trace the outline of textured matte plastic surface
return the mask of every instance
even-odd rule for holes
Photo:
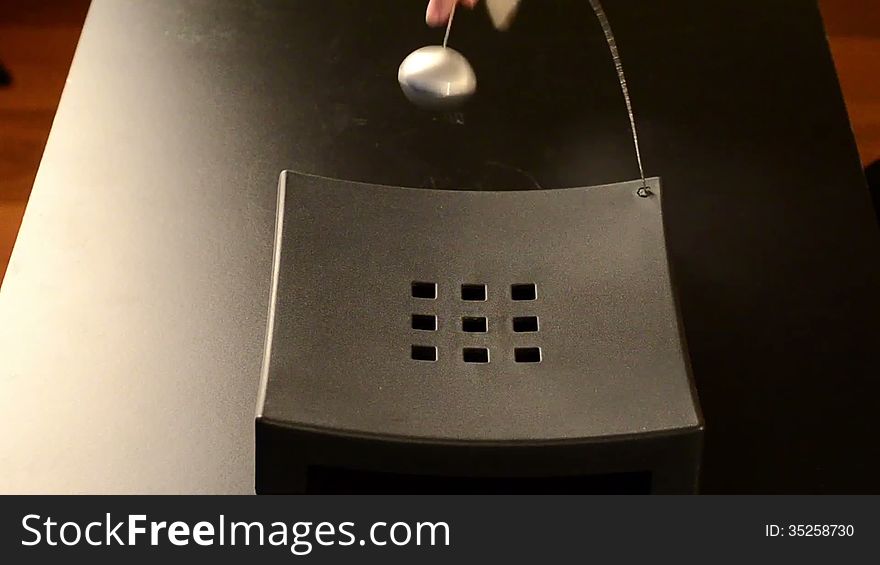
[[[638,182],[583,188],[538,191],[492,192],[419,190],[339,181],[287,172],[281,179],[273,304],[262,417],[289,425],[382,435],[463,440],[547,440],[600,437],[693,428],[699,424],[684,355],[666,257],[658,180],[651,181],[655,197],[637,197]],[[412,298],[412,281],[436,283],[436,299]],[[513,319],[522,316],[538,316],[538,332],[513,332]],[[412,345],[437,347],[436,363],[411,359]],[[437,331],[412,329],[412,314],[437,316]],[[463,332],[462,318],[486,318],[488,332]],[[462,285],[473,285],[473,298],[486,300],[463,300]],[[535,286],[536,294],[513,292],[522,284]]]

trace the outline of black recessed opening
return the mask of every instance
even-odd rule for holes
[[[486,317],[462,317],[462,331],[472,333],[484,333],[488,332],[488,321]]]
[[[437,287],[436,283],[426,282],[412,282],[411,289],[412,297],[423,299],[436,299],[437,295]]]
[[[518,333],[535,332],[539,331],[539,321],[537,316],[525,316],[523,317],[515,317],[513,320],[513,331]]]
[[[537,347],[523,347],[519,348],[515,348],[515,361],[518,363],[539,363],[542,359],[541,349]]]
[[[433,315],[426,315],[412,314],[412,329],[426,331],[437,331],[437,317]]]
[[[463,360],[467,363],[481,363],[479,364],[489,363],[489,350],[486,348],[463,348]]]
[[[433,346],[427,346],[413,345],[411,349],[411,359],[419,361],[426,361],[433,362],[437,360],[437,348]]]
[[[521,494],[650,494],[652,477],[651,472],[632,472],[597,475],[519,477],[507,476],[452,476],[407,474],[311,465],[306,468],[306,492],[312,494]]]
[[[511,285],[511,299],[517,301],[532,301],[537,299],[537,291],[536,284],[532,283],[528,283],[524,284],[515,284]]]
[[[461,299],[467,301],[485,301],[487,298],[487,287],[483,284],[463,284],[461,287]]]

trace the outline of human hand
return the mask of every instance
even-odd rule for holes
[[[426,21],[428,25],[434,27],[441,26],[446,24],[456,4],[461,4],[471,9],[476,4],[478,0],[429,0],[426,15]]]

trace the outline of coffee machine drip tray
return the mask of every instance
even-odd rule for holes
[[[373,185],[285,172],[280,180],[271,307],[257,427],[257,468],[271,464],[307,436],[296,457],[330,452],[332,443],[342,437],[397,446],[403,462],[408,444],[511,449],[561,443],[579,445],[698,434],[701,424],[691,382],[667,260],[659,179],[650,179],[651,197],[638,196],[641,181],[579,188],[525,191],[445,191]],[[353,451],[331,455],[315,462],[377,471],[412,472],[410,464],[359,458]],[[623,451],[612,458],[631,459],[628,471],[645,471],[636,454]],[[423,471],[440,475],[456,464],[446,454],[439,468]],[[286,448],[276,431],[287,430],[292,443]],[[334,438],[321,450],[320,437]],[[464,461],[456,473],[471,473]],[[618,466],[598,464],[603,473]],[[476,472],[494,473],[481,464]]]

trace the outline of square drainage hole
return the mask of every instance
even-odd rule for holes
[[[462,331],[470,333],[488,333],[488,319],[485,317],[462,317]]]
[[[429,346],[413,345],[411,348],[411,359],[418,361],[437,362],[437,348],[433,346]]]
[[[461,298],[465,301],[487,301],[487,288],[485,284],[462,284],[461,289]]]
[[[428,299],[433,300],[437,298],[437,284],[429,282],[412,282],[411,287],[411,294],[413,298]]]
[[[471,363],[482,364],[489,363],[490,359],[489,353],[489,349],[485,348],[463,348],[463,359],[465,363]]]
[[[525,284],[515,284],[511,285],[511,298],[515,301],[533,301],[537,299],[537,291],[536,284],[532,283]]]
[[[522,317],[517,317],[513,318],[513,331],[517,333],[538,332],[539,330],[539,320],[537,316],[524,316]]]
[[[540,347],[520,347],[514,349],[515,359],[516,363],[540,363],[542,359],[542,353]]]
[[[437,317],[434,315],[427,315],[413,314],[411,320],[412,329],[424,331],[437,331]]]

